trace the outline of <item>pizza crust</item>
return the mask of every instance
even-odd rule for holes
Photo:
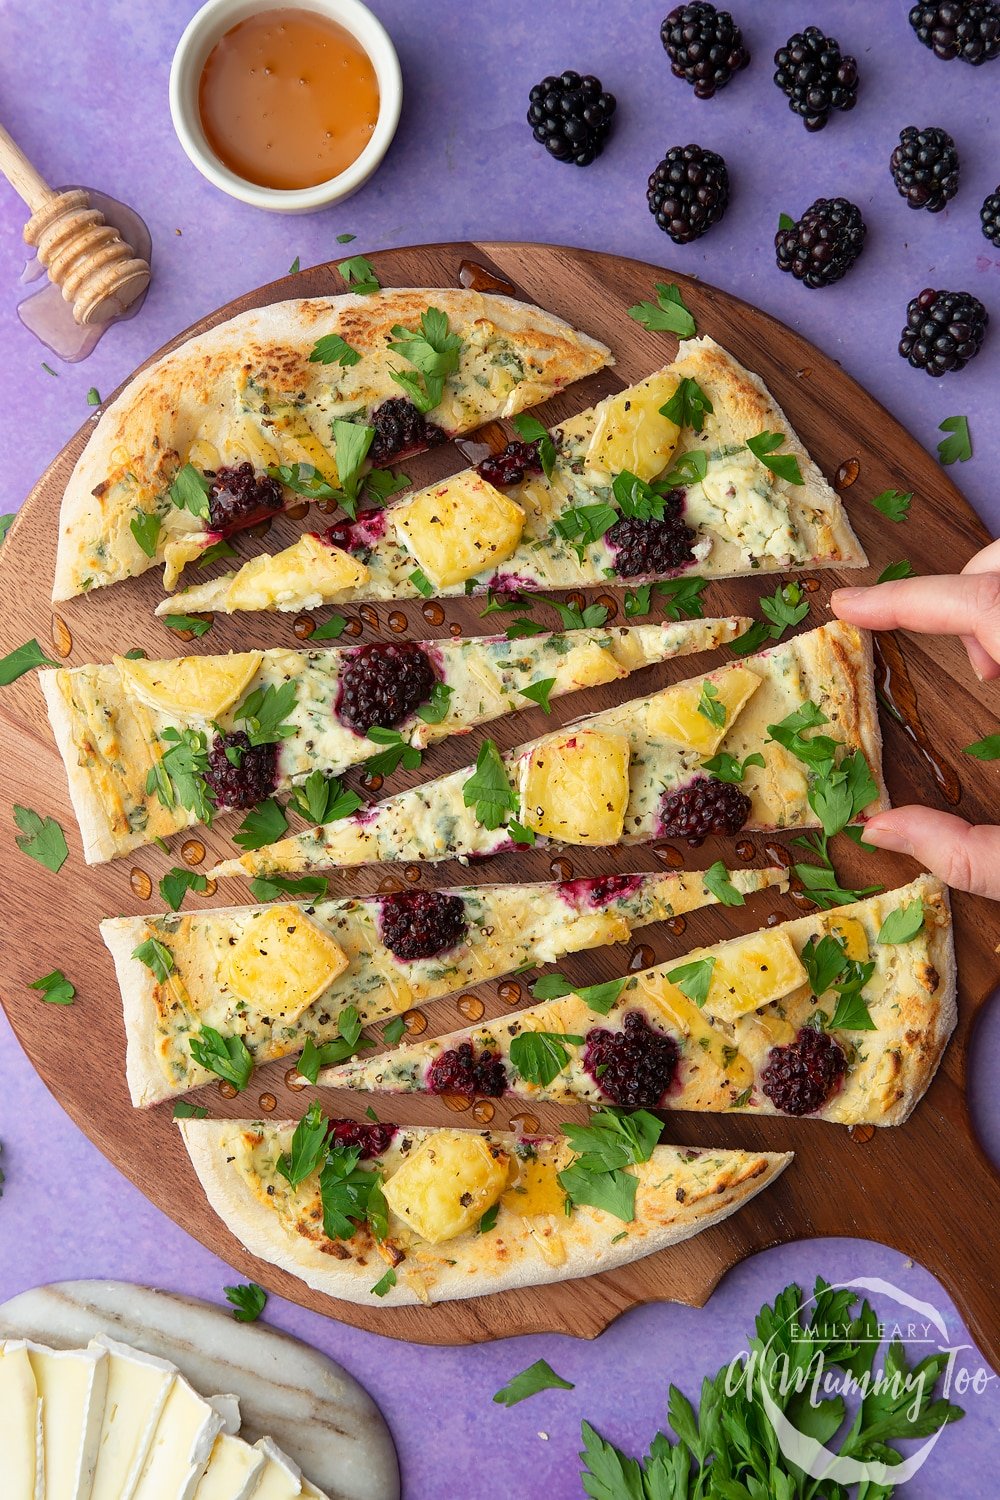
[[[676,1244],[725,1219],[776,1179],[792,1160],[792,1153],[718,1152],[725,1164],[699,1202],[663,1204],[659,1223],[652,1212],[645,1222],[626,1226],[618,1219],[589,1207],[577,1208],[562,1230],[566,1256],[559,1265],[550,1264],[538,1250],[529,1231],[508,1239],[510,1254],[484,1265],[490,1252],[487,1238],[468,1234],[443,1243],[430,1301],[454,1300],[599,1274]],[[305,1237],[286,1233],[277,1219],[265,1209],[227,1158],[227,1137],[251,1124],[247,1121],[181,1120],[178,1124],[194,1168],[211,1206],[247,1251],[303,1280],[309,1287],[336,1299],[375,1306],[419,1306],[423,1301],[402,1275],[382,1298],[372,1298],[371,1289],[387,1269],[376,1250],[366,1264],[336,1258]],[[643,1203],[644,1166],[653,1177],[682,1149],[658,1146],[650,1163],[640,1165],[639,1204]],[[294,1127],[295,1122],[267,1122],[267,1131]],[[407,1126],[407,1133],[419,1139],[424,1132]],[[625,1238],[611,1242],[627,1227]],[[702,1149],[701,1156],[716,1155]]]

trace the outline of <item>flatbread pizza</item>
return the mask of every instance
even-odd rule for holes
[[[423,1305],[594,1275],[680,1242],[727,1217],[774,1181],[792,1159],[790,1154],[658,1146],[661,1122],[642,1112],[625,1119],[607,1113],[559,1138],[325,1120],[315,1105],[300,1122],[186,1119],[178,1122],[192,1162],[212,1208],[247,1250],[333,1298],[377,1306]],[[605,1154],[595,1170],[589,1142],[600,1131]]]
[[[186,590],[158,606],[158,612],[292,610],[360,600],[462,595],[490,589],[559,590],[597,584],[638,583],[687,573],[716,578],[803,568],[864,566],[867,560],[841,504],[762,382],[708,337],[682,342],[678,360],[525,445],[519,442],[475,468],[362,515],[353,527],[338,523],[324,533],[309,533],[279,554],[257,556],[238,570]]]
[[[489,740],[480,749],[477,764],[391,797],[341,821],[301,833],[217,866],[212,875],[262,875],[395,860],[428,861],[488,855],[539,841],[594,847],[642,843],[663,836],[701,839],[710,834],[823,826],[827,833],[888,805],[880,768],[881,743],[873,685],[870,640],[853,626],[834,622],[712,671],[580,720],[562,730],[502,754]],[[838,792],[821,803],[818,794],[824,789]]]
[[[955,966],[948,889],[932,876],[922,876],[909,886],[680,955],[658,967],[579,991],[549,975],[537,987],[562,996],[506,1017],[326,1069],[320,1075],[320,1084],[376,1094],[410,1092],[500,1097],[512,1092],[529,1098],[646,1108],[804,1116],[845,1124],[901,1125],[927,1089],[957,1020]]]
[[[464,290],[406,288],[282,302],[245,312],[187,340],[139,374],[102,414],[68,482],[62,504],[53,597],[56,602],[141,573],[163,561],[173,576],[208,546],[305,496],[356,497],[365,466],[380,466],[497,418],[513,415],[612,362],[608,349],[540,308],[516,300]]]
[[[306,819],[319,824],[360,807],[358,795],[345,796],[328,779],[403,744],[422,749],[442,738],[467,731],[475,725],[573,691],[621,679],[653,663],[715,647],[736,637],[750,622],[738,616],[719,619],[585,629],[510,642],[504,636],[412,642],[376,642],[363,646],[281,648],[157,661],[116,656],[112,663],[44,671],[39,679],[66,772],[88,863],[104,861],[213,817],[217,809],[249,809],[275,794],[294,791]]]
[[[100,933],[113,957],[122,997],[127,1041],[127,1078],[133,1104],[142,1107],[202,1085],[216,1075],[192,1051],[192,1038],[210,1064],[213,1055],[202,1050],[206,1028],[245,1050],[245,1060],[253,1066],[312,1047],[316,1070],[331,1051],[345,1057],[369,1040],[360,1038],[360,1027],[526,967],[555,962],[565,954],[625,941],[634,930],[719,902],[719,880],[745,897],[788,884],[781,867],[727,872],[720,867],[711,877],[697,871],[602,877],[551,883],[408,891],[365,897],[106,919]]]

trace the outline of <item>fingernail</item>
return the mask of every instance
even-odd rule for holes
[[[885,850],[909,855],[913,855],[913,846],[905,835],[894,827],[881,825],[873,826],[869,823],[864,826],[863,835],[865,841]]]
[[[862,588],[840,588],[832,592],[831,597],[831,604],[835,602],[842,603],[850,603],[855,601],[868,591]]]

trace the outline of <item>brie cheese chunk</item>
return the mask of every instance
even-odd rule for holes
[[[0,1346],[0,1474],[3,1480],[3,1500],[43,1500],[44,1484],[42,1437],[42,1408],[26,1345],[23,1341],[9,1341]]]
[[[41,1404],[45,1500],[90,1500],[105,1407],[109,1360],[107,1352],[99,1348],[54,1350],[29,1342],[27,1349]]]
[[[132,1500],[191,1500],[210,1459],[216,1438],[223,1429],[224,1419],[212,1404],[202,1397],[178,1374],[169,1390]]]
[[[106,1351],[109,1359],[107,1389],[93,1485],[90,1500],[132,1500],[166,1402],[177,1375],[176,1367],[164,1360],[132,1349],[100,1333],[88,1347]]]
[[[193,1500],[247,1500],[256,1493],[258,1478],[267,1461],[267,1456],[258,1448],[253,1447],[238,1437],[222,1432],[215,1440],[208,1466],[195,1491]]]
[[[256,1488],[252,1491],[253,1500],[298,1500],[302,1493],[303,1484],[301,1472],[297,1465],[273,1443],[270,1438],[264,1437],[255,1446],[265,1455],[265,1462]]]

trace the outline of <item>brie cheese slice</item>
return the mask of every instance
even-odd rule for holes
[[[169,1390],[132,1500],[191,1500],[210,1459],[215,1441],[224,1426],[224,1418],[211,1403],[201,1397],[179,1374]]]
[[[107,1389],[93,1485],[90,1500],[132,1500],[166,1402],[177,1375],[176,1367],[164,1360],[132,1349],[101,1334],[91,1341],[90,1348],[106,1351],[109,1359]]]
[[[0,1345],[0,1457],[3,1500],[43,1500],[44,1483],[42,1437],[42,1408],[26,1345],[23,1341],[9,1341]]]
[[[29,1342],[27,1349],[41,1404],[45,1500],[90,1500],[105,1407],[109,1359],[104,1349],[53,1350]]]
[[[302,1493],[302,1475],[297,1465],[273,1443],[270,1438],[264,1437],[255,1445],[265,1456],[265,1463],[256,1488],[252,1491],[253,1500],[298,1500]]]
[[[222,1433],[216,1438],[208,1466],[194,1493],[194,1500],[246,1500],[256,1494],[258,1479],[267,1461],[266,1454],[237,1437]]]

